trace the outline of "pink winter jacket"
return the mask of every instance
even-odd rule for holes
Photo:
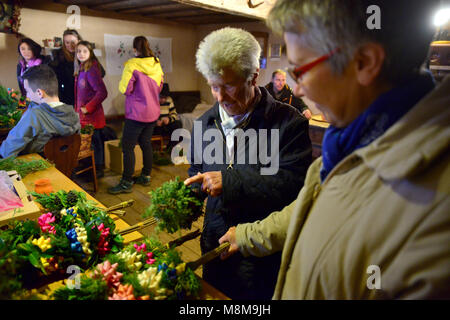
[[[163,72],[160,64],[154,57],[148,57],[144,58],[132,58],[125,63],[124,69],[121,80],[119,84],[119,91],[126,95],[125,108],[125,118],[141,122],[153,122],[157,120],[160,114],[159,97],[159,93],[162,88],[163,80],[162,82]]]

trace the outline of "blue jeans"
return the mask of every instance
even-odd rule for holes
[[[123,162],[124,170],[122,175],[122,179],[131,182],[135,167],[135,158],[134,149],[137,143],[139,144],[143,154],[143,164],[142,175],[149,176],[152,169],[153,153],[151,139],[156,122],[145,123],[129,119],[125,119],[125,121],[122,138],[122,142]]]

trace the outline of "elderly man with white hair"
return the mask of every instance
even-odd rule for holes
[[[238,250],[243,255],[265,256],[282,250],[282,262],[273,299],[450,299],[450,78],[445,79],[440,85],[435,85],[430,73],[421,71],[434,31],[429,22],[435,8],[436,1],[408,0],[383,1],[377,0],[278,0],[269,15],[268,22],[274,29],[283,33],[290,62],[294,65],[291,73],[297,84],[293,92],[308,97],[325,113],[331,124],[325,133],[323,143],[323,157],[317,159],[309,168],[304,186],[294,202],[263,220],[231,228],[221,240],[232,242],[230,249],[223,258]],[[378,11],[381,23],[378,29],[374,21]]]
[[[201,240],[201,247],[203,254],[217,247],[219,238],[233,225],[263,219],[272,211],[279,210],[294,200],[303,185],[306,171],[311,162],[312,147],[308,132],[308,121],[293,107],[276,101],[265,89],[256,85],[259,69],[260,46],[256,40],[249,32],[235,28],[224,28],[211,33],[201,42],[196,55],[198,69],[206,79],[217,102],[213,107],[198,119],[203,136],[212,132],[214,139],[195,139],[195,124],[193,132],[194,139],[190,159],[191,166],[188,172],[191,177],[184,182],[188,185],[198,184],[208,197],[203,230]],[[262,258],[250,257],[245,258],[239,254],[226,261],[215,260],[203,266],[203,278],[217,288],[233,299],[271,299],[281,258],[280,253]],[[212,143],[215,147],[215,151],[212,155],[213,159],[204,159],[210,152]]]

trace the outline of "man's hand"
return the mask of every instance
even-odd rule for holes
[[[87,114],[88,112],[87,108],[85,107],[81,107],[81,110],[83,114]]]
[[[221,253],[220,257],[222,260],[226,259],[235,253],[239,251],[236,240],[236,227],[231,227],[226,233],[226,234],[222,236],[219,240],[219,244],[221,244],[225,242],[229,242],[230,246],[226,252]]]
[[[202,191],[213,197],[218,196],[222,193],[222,175],[220,171],[212,171],[210,172],[200,173],[200,172],[196,175],[185,180],[184,183],[185,185],[189,185],[193,183],[202,183]]]
[[[312,115],[311,111],[309,109],[305,109],[307,110],[304,110],[302,114],[309,120],[310,118],[311,120]]]

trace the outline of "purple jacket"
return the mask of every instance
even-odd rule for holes
[[[39,64],[44,63],[42,58],[34,58],[29,61],[27,67],[26,63],[23,58],[20,58],[17,67],[17,77],[20,91],[21,91],[22,96],[26,96],[26,91],[24,88],[23,79],[22,77],[26,70],[27,70],[31,67],[41,65]]]
[[[95,60],[91,67],[87,72],[83,71],[80,71],[79,75],[75,77],[75,109],[78,113],[80,118],[81,128],[88,124],[92,124],[97,129],[102,129],[105,125],[105,118],[102,103],[107,97],[107,90],[102,78],[100,69],[97,62]],[[83,106],[87,108],[88,113],[84,115],[81,109]]]
[[[127,61],[125,65],[121,80],[119,84],[119,91],[126,95],[125,108],[125,118],[141,122],[153,122],[157,120],[160,114],[159,97],[159,92],[161,91],[163,83],[162,78],[163,74],[161,66],[152,56],[145,58],[134,58]]]

